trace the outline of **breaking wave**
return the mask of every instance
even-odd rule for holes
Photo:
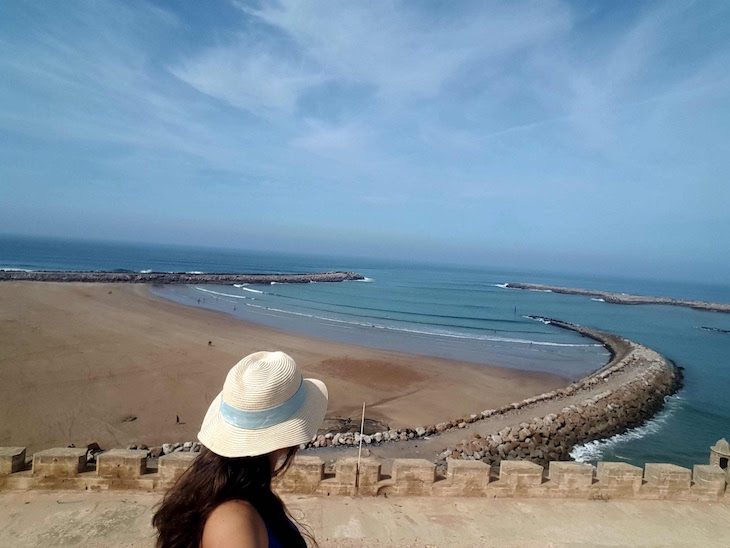
[[[445,330],[435,330],[421,329],[367,322],[362,322],[289,310],[248,302],[244,305],[253,308],[294,316],[310,318],[330,322],[369,328],[446,338],[474,340],[491,342],[552,347],[593,347],[602,345],[595,343],[586,344],[582,343],[563,343],[487,335],[481,335]],[[195,286],[195,289],[202,292],[219,296],[245,300],[256,300],[253,298],[214,291]],[[240,289],[256,293],[264,293],[258,290],[242,287]]]
[[[641,426],[605,439],[592,441],[582,445],[575,446],[570,453],[570,457],[578,462],[594,463],[602,459],[606,451],[615,451],[627,443],[635,440],[639,440],[659,432],[665,425],[670,417],[674,414],[681,403],[681,396],[674,395],[665,398],[665,408]],[[617,453],[615,458],[622,458]]]

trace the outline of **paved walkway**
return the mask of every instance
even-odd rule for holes
[[[321,547],[382,547],[386,546],[429,547],[463,546],[528,547],[638,546],[645,547],[726,547],[730,545],[730,505],[723,503],[696,503],[653,501],[601,501],[526,499],[496,499],[413,497],[370,498],[287,496],[285,500],[295,517],[310,525]],[[65,546],[137,548],[153,546],[153,531],[150,524],[153,508],[160,498],[157,493],[113,492],[0,492],[0,548]]]

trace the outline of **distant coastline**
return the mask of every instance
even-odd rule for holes
[[[598,298],[607,303],[630,305],[653,304],[679,306],[700,310],[730,313],[730,303],[715,303],[702,301],[645,296],[594,290],[525,283],[506,283],[502,287],[513,289],[540,291],[547,291],[555,293],[588,296]]]
[[[158,284],[230,284],[234,283],[249,284],[293,283],[334,282],[365,280],[363,276],[354,272],[332,272],[301,274],[264,274],[192,273],[140,272],[107,272],[85,271],[27,271],[5,270],[0,272],[0,281],[69,282],[104,283],[135,283]]]

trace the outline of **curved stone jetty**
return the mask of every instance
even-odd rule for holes
[[[600,299],[607,303],[631,305],[652,304],[680,306],[701,310],[730,313],[730,303],[717,303],[694,300],[676,299],[661,297],[645,296],[594,290],[526,283],[507,283],[502,286],[511,289],[515,289],[550,292],[563,294],[589,296]]]
[[[354,272],[334,272],[291,274],[243,274],[221,273],[172,273],[150,272],[137,273],[131,272],[62,271],[0,271],[0,281],[78,282],[97,283],[137,283],[160,284],[231,284],[235,283],[248,284],[292,283],[333,282],[364,280],[363,276]]]
[[[443,465],[446,459],[477,460],[493,466],[504,460],[521,459],[544,465],[552,461],[568,460],[573,447],[595,440],[607,438],[642,424],[662,409],[665,397],[674,394],[683,386],[682,369],[649,348],[614,334],[553,319],[533,316],[532,318],[563,329],[572,330],[603,344],[611,354],[609,362],[597,371],[565,387],[497,408],[479,411],[467,416],[432,425],[384,431],[362,436],[363,443],[374,455],[387,458],[406,456],[416,453]],[[307,447],[321,453],[333,450],[356,453],[360,440],[360,433],[330,432],[316,437]]]

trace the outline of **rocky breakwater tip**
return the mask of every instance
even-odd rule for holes
[[[546,415],[523,421],[486,436],[475,434],[443,452],[441,458],[477,460],[494,465],[504,460],[527,460],[544,465],[551,461],[570,460],[570,453],[574,446],[622,433],[641,425],[663,408],[665,397],[677,392],[683,385],[682,370],[658,353],[633,341],[563,322],[545,319],[549,323],[579,332],[605,343],[615,357],[609,364],[595,373],[554,393],[554,399],[585,392],[585,398]],[[610,388],[599,389],[613,377],[621,381]]]
[[[354,272],[343,272],[339,271],[316,273],[284,274],[279,273],[263,274],[205,273],[128,272],[66,271],[0,271],[0,281],[68,282],[103,283],[136,283],[159,284],[232,284],[237,283],[248,284],[295,283],[358,281],[366,279],[361,275]]]
[[[664,305],[688,307],[694,309],[726,313],[730,313],[730,303],[720,303],[683,299],[679,299],[620,293],[597,290],[593,290],[527,283],[518,283],[511,282],[499,286],[509,289],[550,292],[554,293],[592,297],[596,300],[611,304],[632,305]]]

